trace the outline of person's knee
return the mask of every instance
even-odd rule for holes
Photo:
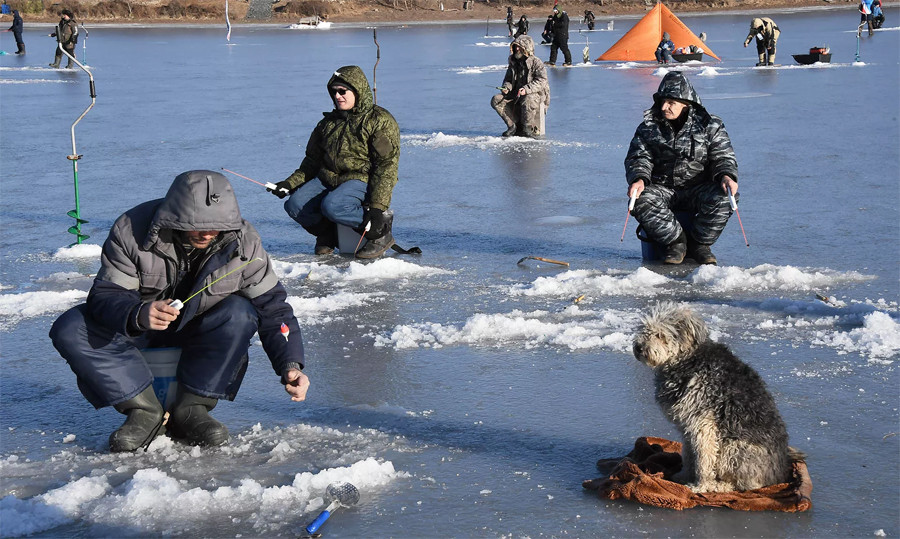
[[[503,94],[496,94],[498,95],[494,95],[491,99],[491,105],[495,110],[499,110],[500,107],[504,97]]]
[[[296,222],[302,226],[314,226],[320,219],[320,215],[316,212],[312,211],[310,207],[310,200],[292,195],[284,204],[284,208],[287,214]]]
[[[84,346],[84,337],[86,334],[85,305],[79,305],[68,310],[55,321],[52,326],[49,335],[54,346],[61,355],[65,357],[80,349]]]

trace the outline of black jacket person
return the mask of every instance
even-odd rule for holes
[[[356,255],[361,258],[374,258],[380,256],[394,244],[392,233],[392,213],[388,212],[394,187],[397,183],[400,148],[399,128],[393,116],[385,109],[374,104],[373,94],[363,71],[358,66],[346,66],[337,70],[328,81],[327,89],[335,106],[334,110],[325,113],[308,140],[305,156],[298,169],[271,191],[281,198],[291,193],[284,206],[288,214],[316,238],[315,254],[330,254],[337,245],[336,223],[360,230],[370,221],[372,226],[365,236],[370,240]]]
[[[568,46],[569,18],[566,12],[561,10],[555,6],[553,10],[552,22],[553,24],[553,38],[551,44],[551,50],[548,65],[555,65],[560,48],[564,55],[564,66],[571,66],[572,62],[571,53]]]
[[[13,23],[7,31],[13,32],[17,46],[17,50],[16,54],[25,54],[24,42],[22,37],[24,24],[18,10],[13,10]]]
[[[112,451],[131,451],[153,440],[164,412],[150,384],[153,379],[140,348],[182,347],[177,373],[179,389],[165,430],[196,445],[218,445],[227,442],[228,429],[209,415],[219,399],[233,400],[246,373],[249,341],[257,331],[274,370],[294,400],[304,400],[309,381],[302,372],[304,352],[300,329],[256,229],[242,218],[230,183],[217,172],[198,170],[176,176],[165,198],[146,202],[123,213],[114,224],[102,249],[101,266],[85,304],[70,309],[56,320],[49,333],[54,345],[76,375],[80,391],[95,408],[113,406],[128,417],[124,425],[109,437]],[[180,311],[169,304],[176,299],[184,303]],[[290,331],[285,339],[282,324]]]
[[[716,264],[709,246],[718,239],[732,212],[727,194],[727,187],[737,196],[737,162],[730,140],[721,119],[708,113],[688,80],[680,72],[674,71],[665,76],[653,97],[654,106],[645,112],[643,122],[639,125],[631,142],[625,162],[628,196],[638,195],[633,214],[651,239],[667,247],[664,263],[680,264],[687,251],[699,263]],[[696,214],[691,231],[687,235],[673,214],[673,210],[685,210]]]

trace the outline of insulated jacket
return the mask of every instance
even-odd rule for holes
[[[70,18],[69,20],[61,19],[57,26],[56,31],[50,35],[57,38],[57,42],[62,44],[64,48],[72,48],[76,45],[78,30],[76,21]]]
[[[773,47],[777,41],[780,34],[779,28],[771,18],[753,18],[750,24],[750,31],[744,43],[747,46],[758,34],[762,36],[761,40],[767,48]]]
[[[517,29],[514,37],[518,37],[522,35],[527,35],[529,28],[529,22],[526,16],[522,15],[516,25]]]
[[[13,16],[14,16],[12,25],[7,29],[13,33],[20,38],[23,31],[23,26],[24,26],[22,17],[20,15],[18,10],[13,10]]]
[[[569,17],[565,11],[560,11],[554,15],[552,19],[553,23],[553,39],[558,42],[568,42],[569,22]]]
[[[510,47],[511,53],[508,59],[508,68],[501,87],[507,90],[506,99],[515,99],[519,89],[525,88],[527,94],[533,94],[540,95],[543,99],[544,104],[549,106],[550,100],[550,89],[544,63],[534,55],[534,41],[530,36],[522,35],[515,38]],[[517,59],[513,53],[513,46],[517,46],[522,49],[525,56],[521,59]]]
[[[626,178],[629,184],[642,180],[647,184],[657,184],[676,189],[688,188],[707,181],[720,181],[723,175],[729,175],[736,183],[738,169],[735,155],[728,135],[721,119],[708,113],[690,83],[681,73],[676,71],[668,73],[663,79],[655,95],[653,107],[645,112],[643,123],[639,125],[631,142],[625,162]],[[663,100],[668,98],[688,102],[687,118],[681,129],[675,134],[672,124],[663,116],[661,108]]]
[[[134,322],[143,304],[159,300],[178,299],[184,302],[188,296],[175,298],[174,293],[185,276],[185,262],[182,250],[175,245],[175,231],[219,230],[223,232],[201,254],[189,296],[224,276],[185,304],[176,322],[178,331],[193,318],[202,315],[233,293],[249,299],[259,314],[259,337],[276,373],[280,375],[287,363],[303,363],[303,346],[299,326],[286,299],[287,294],[274,272],[268,256],[254,227],[242,219],[232,187],[226,178],[217,172],[199,170],[184,173],[176,177],[165,198],[145,202],[127,211],[116,220],[102,249],[101,266],[87,299],[87,308],[96,321],[121,334],[134,334]],[[289,327],[291,337],[287,341],[279,334],[282,322]],[[229,272],[254,259],[258,260],[224,277]]]
[[[338,82],[352,89],[356,97],[356,105],[349,111],[333,110],[324,114],[324,119],[319,122],[309,138],[305,156],[299,167],[288,179],[292,191],[317,176],[327,186],[336,187],[346,181],[356,179],[368,183],[368,197],[370,207],[385,210],[389,208],[393,189],[398,180],[398,167],[400,151],[400,137],[397,122],[387,110],[374,104],[373,95],[363,70],[356,66],[345,66],[336,71],[329,81],[327,89]]]

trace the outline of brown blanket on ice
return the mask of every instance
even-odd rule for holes
[[[768,510],[790,512],[805,511],[811,507],[811,495],[812,485],[805,462],[796,459],[792,463],[793,470],[791,482],[768,486],[750,491],[736,491],[724,493],[694,493],[685,486],[668,480],[682,468],[681,443],[654,437],[642,437],[637,439],[634,449],[625,458],[600,460],[596,465],[603,471],[611,469],[610,476],[583,481],[583,488],[597,490],[601,497],[611,499],[628,499],[644,504],[679,510],[699,506],[726,507],[739,510],[758,511]]]

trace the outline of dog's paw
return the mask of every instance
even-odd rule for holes
[[[711,482],[695,483],[685,485],[693,492],[698,493],[729,492],[735,490],[734,486],[730,484],[718,481],[709,481]]]

